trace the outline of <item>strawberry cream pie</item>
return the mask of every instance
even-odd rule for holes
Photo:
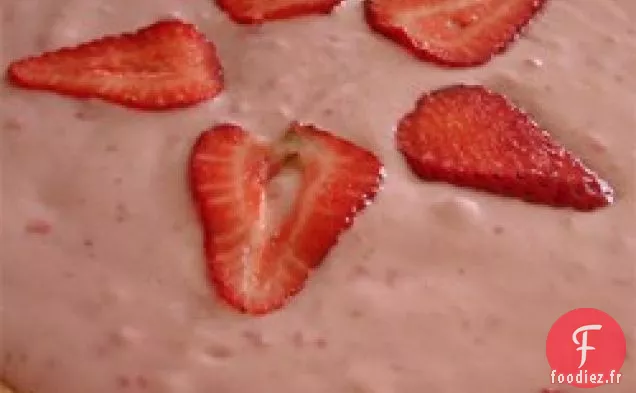
[[[422,393],[537,393],[576,390],[552,379],[554,364],[546,358],[546,339],[555,320],[572,309],[596,308],[614,317],[625,338],[616,382],[599,384],[597,392],[633,393],[636,389],[635,339],[636,169],[636,4],[630,0],[229,0],[153,1],[3,0],[0,6],[2,41],[0,64],[6,75],[0,87],[1,206],[0,391],[19,393]],[[588,347],[588,358],[604,351],[605,342]]]

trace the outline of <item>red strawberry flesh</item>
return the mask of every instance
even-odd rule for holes
[[[218,126],[202,134],[193,150],[190,166],[192,190],[203,222],[208,272],[220,296],[237,309],[250,314],[263,314],[282,307],[288,299],[302,288],[312,268],[317,267],[337,241],[340,233],[351,225],[354,216],[366,206],[379,190],[382,174],[382,166],[377,158],[367,151],[329,133],[308,125],[293,124],[283,140],[273,145],[265,145],[237,126],[229,125]],[[302,178],[298,194],[289,214],[271,235],[265,232],[267,202],[264,197],[266,184],[279,169],[290,160],[298,165]]]
[[[222,69],[214,46],[192,25],[176,20],[161,21],[132,33],[106,37],[71,48],[66,48],[13,62],[8,68],[8,76],[11,82],[22,87],[40,90],[46,90],[81,98],[99,98],[134,108],[159,110],[190,106],[215,96],[223,89]]]
[[[396,136],[398,147],[415,173],[427,180],[442,181],[524,199],[528,201],[556,206],[567,206],[581,210],[590,210],[608,205],[613,201],[613,191],[608,184],[557,143],[526,114],[517,108],[505,98],[480,86],[460,86],[445,88],[423,96],[417,104],[415,109],[400,121]]]
[[[407,48],[418,57],[441,65],[457,67],[475,66],[486,63],[494,55],[504,50],[517,36],[520,31],[544,5],[547,0],[366,0],[364,4],[366,20],[372,28]]]
[[[289,19],[302,16],[318,14],[328,14],[343,0],[216,0],[216,2],[222,9],[226,11],[235,22],[245,24],[255,24],[262,23],[267,21]]]

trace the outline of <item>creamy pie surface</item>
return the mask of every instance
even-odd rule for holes
[[[596,307],[612,315],[623,327],[629,348],[620,385],[602,386],[594,392],[636,392],[634,259],[636,252],[636,3],[631,0],[552,0],[512,49],[481,68],[449,70],[416,60],[396,44],[370,31],[363,19],[360,1],[346,1],[329,16],[307,17],[255,26],[236,26],[209,0],[1,0],[2,70],[13,60],[111,34],[131,31],[165,17],[177,17],[195,24],[216,44],[225,72],[226,90],[217,98],[190,109],[156,113],[131,110],[97,100],[84,101],[49,93],[20,90],[2,82],[0,99],[2,175],[1,246],[1,379],[22,393],[204,392],[351,393],[534,393],[550,385],[550,369],[545,356],[545,339],[551,325],[561,314],[578,307]],[[205,277],[201,230],[186,182],[186,161],[197,134],[219,122],[235,122],[267,140],[279,137],[292,120],[314,123],[375,152],[386,166],[387,179],[375,203],[362,214],[307,283],[306,288],[280,311],[260,318],[240,315],[217,298]],[[612,206],[590,213],[545,207],[440,183],[423,182],[411,174],[394,145],[394,126],[423,92],[456,83],[480,83],[504,94],[528,111],[560,141],[615,187],[618,199]],[[293,176],[283,175],[268,189],[273,207],[293,193]]]

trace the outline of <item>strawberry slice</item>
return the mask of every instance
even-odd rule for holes
[[[368,24],[375,30],[409,49],[417,57],[445,66],[464,67],[484,64],[494,55],[504,50],[516,37],[518,33],[542,7],[547,0],[365,0],[365,15]]]
[[[606,182],[600,179],[571,154],[558,144],[526,114],[515,107],[505,98],[480,86],[465,86],[459,85],[445,88],[423,96],[417,104],[415,109],[400,121],[396,136],[398,148],[404,155],[412,170],[424,179],[442,181],[524,199],[528,201],[556,206],[567,206],[581,210],[590,210],[610,204],[613,200],[613,191]]]
[[[190,106],[215,96],[223,89],[222,69],[214,46],[192,25],[176,20],[161,21],[132,33],[106,37],[71,48],[66,48],[17,61],[9,65],[8,77],[14,84],[27,88],[51,91],[81,98],[98,98],[135,108],[156,110]]]
[[[281,308],[289,297],[301,290],[312,268],[317,267],[337,240],[340,233],[351,225],[354,216],[374,198],[380,187],[383,170],[381,163],[373,154],[347,141],[312,126],[294,123],[282,140],[272,145],[264,145],[238,126],[220,125],[202,134],[193,148],[190,164],[191,184],[195,202],[202,220],[209,276],[220,296],[237,309],[250,314],[262,314]],[[265,232],[267,204],[265,197],[265,187],[282,166],[294,162],[302,173],[300,188],[290,212],[272,234]]]
[[[217,4],[228,13],[235,22],[243,24],[255,24],[262,23],[266,21],[287,19],[314,14],[327,14],[331,12],[333,8],[339,4],[342,0],[216,0]]]

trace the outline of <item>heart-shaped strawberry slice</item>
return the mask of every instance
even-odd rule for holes
[[[272,145],[264,144],[238,126],[220,125],[202,134],[193,149],[190,163],[191,185],[203,224],[208,271],[219,295],[236,308],[249,314],[263,314],[282,307],[288,299],[302,288],[312,268],[317,267],[337,240],[340,233],[351,225],[353,217],[369,203],[379,190],[383,173],[382,164],[373,154],[343,139],[309,125],[293,124],[282,140]],[[301,172],[300,187],[290,212],[272,234],[265,233],[267,207],[265,192],[267,184],[283,165],[296,164]]]

